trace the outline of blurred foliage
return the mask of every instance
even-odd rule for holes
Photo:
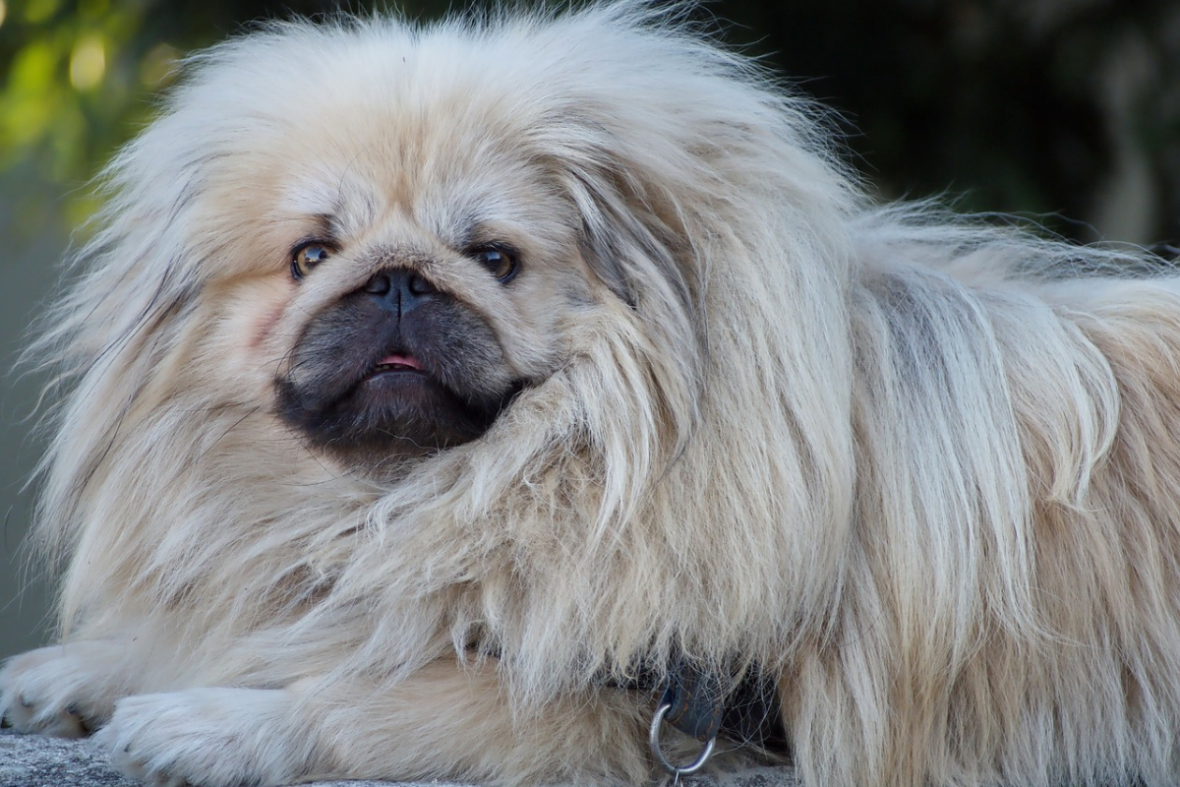
[[[861,166],[887,195],[966,194],[963,204],[970,209],[1060,214],[1158,240],[1180,237],[1180,3],[1155,0],[790,0],[723,0],[698,8],[700,17],[719,19],[726,39],[768,59],[847,117],[848,142]],[[15,171],[74,191],[151,115],[153,95],[170,83],[178,57],[239,31],[249,20],[294,14],[313,15],[339,7],[338,2],[244,0],[0,0],[0,174]],[[400,3],[409,16],[432,18],[448,9],[445,0]],[[94,207],[81,189],[68,203],[67,220],[75,224]],[[1058,222],[1056,229],[1087,241],[1094,234],[1083,224]],[[372,5],[357,2],[352,10],[365,11]]]
[[[31,167],[35,177],[70,188],[86,183],[120,144],[126,141],[151,116],[154,96],[174,79],[176,63],[182,54],[208,45],[242,29],[245,22],[274,16],[311,15],[337,9],[340,3],[311,0],[283,0],[282,4],[257,0],[196,0],[192,2],[168,2],[164,0],[0,0],[0,171]],[[94,208],[84,190],[66,203],[69,223],[77,224]]]

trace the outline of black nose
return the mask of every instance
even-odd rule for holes
[[[384,308],[400,316],[431,298],[437,291],[431,284],[412,270],[398,268],[382,271],[372,277],[364,287],[364,291],[369,294]]]

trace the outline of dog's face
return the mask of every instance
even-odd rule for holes
[[[482,434],[525,382],[517,377],[492,326],[475,304],[434,282],[429,269],[432,255],[395,247],[387,251],[373,251],[375,271],[362,286],[342,295],[308,320],[276,384],[280,416],[315,444],[344,455],[359,450],[381,455],[392,450],[430,450],[464,442]],[[476,262],[501,286],[508,286],[519,270],[519,253],[501,242],[454,250],[465,258],[456,264]],[[313,239],[293,250],[292,276],[301,281],[333,255],[336,244]],[[494,308],[502,300],[497,292],[484,308]]]
[[[211,383],[233,377],[243,368],[268,370],[267,380],[249,393],[314,450],[361,470],[465,443],[483,435],[523,388],[543,382],[569,355],[570,334],[598,285],[583,256],[576,209],[560,195],[553,171],[535,160],[527,146],[513,141],[523,136],[492,102],[435,100],[416,122],[399,116],[397,102],[389,110],[340,105],[272,134],[226,166],[233,176],[211,186],[210,199],[239,242],[224,259],[209,258],[221,286],[206,290],[217,302],[213,329],[226,353],[209,353]]]

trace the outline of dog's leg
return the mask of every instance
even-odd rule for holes
[[[21,731],[68,737],[81,737],[101,725],[109,718],[118,699],[130,693],[135,672],[124,645],[114,640],[84,640],[35,650],[10,658],[0,672],[0,708],[6,723]]]
[[[215,787],[286,784],[299,780],[338,778],[446,779],[505,785],[541,782],[644,782],[650,775],[645,746],[646,710],[635,696],[618,689],[593,690],[552,702],[535,712],[512,707],[493,662],[479,668],[463,668],[453,661],[438,661],[388,689],[360,679],[324,685],[308,683],[274,690],[211,688],[130,697],[119,702],[111,722],[99,735],[119,769],[155,784]]]

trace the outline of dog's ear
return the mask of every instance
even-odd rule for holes
[[[686,225],[684,208],[670,195],[676,192],[659,183],[659,174],[620,154],[627,147],[609,139],[573,167],[567,161],[562,175],[567,195],[576,204],[581,224],[580,253],[593,274],[623,303],[642,327],[642,333],[659,348],[658,357],[682,359],[683,367],[679,370],[685,390],[695,390],[700,382],[707,352],[702,274],[704,263],[692,241],[697,231]]]
[[[649,189],[622,172],[606,171],[592,174],[578,173],[578,187],[581,192],[582,246],[587,263],[603,283],[631,308],[638,308],[643,293],[666,289],[670,307],[674,305],[695,323],[697,308],[697,279],[691,247],[685,238],[686,228],[677,225],[673,206],[653,204]]]

